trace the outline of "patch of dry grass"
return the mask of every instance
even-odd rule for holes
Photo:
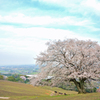
[[[53,91],[57,91],[62,93],[71,94],[78,94],[78,92],[74,91],[70,91],[66,90],[56,87],[54,87],[44,86],[40,88]]]
[[[35,87],[31,85],[27,84],[13,82],[0,80],[0,97],[10,97],[10,99],[8,100],[100,100],[100,93],[95,93],[81,94],[77,94],[77,92],[73,91],[68,91],[55,87],[46,87],[48,86],[42,87]],[[70,95],[65,95],[67,96],[62,95],[58,96],[50,96],[51,92],[53,92],[54,91],[58,91],[63,93],[72,94]]]
[[[65,96],[60,95],[60,96],[46,97],[39,97],[33,99],[35,100],[100,100],[100,93],[89,93],[91,94],[87,93],[89,94],[77,94]]]
[[[20,83],[15,82],[5,81],[0,80],[0,96],[46,96],[47,94],[46,93],[50,94],[51,92],[48,90],[47,90],[37,87],[32,86],[32,85]]]

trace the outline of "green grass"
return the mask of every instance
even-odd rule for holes
[[[35,87],[31,85],[27,84],[20,83],[7,81],[1,80],[0,81],[0,97],[10,97],[10,99],[8,100],[100,100],[100,93],[95,93],[81,94],[77,94],[77,92],[73,91],[68,91],[55,87],[50,87],[46,86],[42,87]],[[54,96],[50,96],[50,94],[54,91],[58,91],[64,93],[70,94],[71,95],[63,96],[65,95]]]
[[[74,91],[68,91],[67,89],[67,91],[63,89],[56,87],[54,87],[44,86],[40,88],[53,91],[58,91],[62,93],[73,94],[78,94],[78,92]]]
[[[20,83],[7,81],[0,80],[0,97],[11,97],[11,100],[29,100],[26,98],[34,98],[38,96],[38,97],[41,96],[45,96],[50,95],[51,91],[37,87],[32,86],[32,85]]]

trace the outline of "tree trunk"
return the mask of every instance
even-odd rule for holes
[[[84,79],[80,79],[80,82],[78,82],[74,79],[73,81],[76,86],[78,90],[78,92],[79,94],[86,93],[86,92],[84,88]]]

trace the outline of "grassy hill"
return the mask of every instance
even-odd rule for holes
[[[39,96],[45,96],[50,94],[52,92],[49,90],[43,89],[39,87],[33,87],[32,85],[20,83],[7,81],[0,80],[0,97],[6,97],[4,96],[13,98],[14,97],[14,99],[13,100],[18,100],[16,99],[15,98],[17,98],[32,97],[33,98]]]
[[[53,87],[54,88],[50,87],[46,87],[48,86],[42,87],[35,87],[31,85],[27,84],[13,82],[0,80],[0,97],[10,97],[10,99],[8,100],[100,100],[100,93],[83,94],[78,95],[77,92],[73,91],[67,91],[59,88]],[[58,91],[64,93],[70,94],[72,95],[62,96],[64,95],[56,96],[50,96],[50,94],[54,91]]]

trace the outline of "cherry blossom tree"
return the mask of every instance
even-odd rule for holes
[[[73,81],[77,88],[79,93],[85,93],[85,90],[84,85],[86,81],[93,80],[98,81],[96,80],[100,79],[100,45],[96,42],[90,40],[84,41],[86,40],[71,39],[67,39],[62,41],[61,40],[48,42],[47,45],[48,47],[46,51],[45,52],[41,52],[39,56],[37,56],[36,60],[37,64],[41,67],[41,70],[39,75],[39,79],[38,81],[42,79],[47,77],[48,76],[53,76],[52,86],[53,85],[54,85],[58,83],[58,82],[67,81]]]

